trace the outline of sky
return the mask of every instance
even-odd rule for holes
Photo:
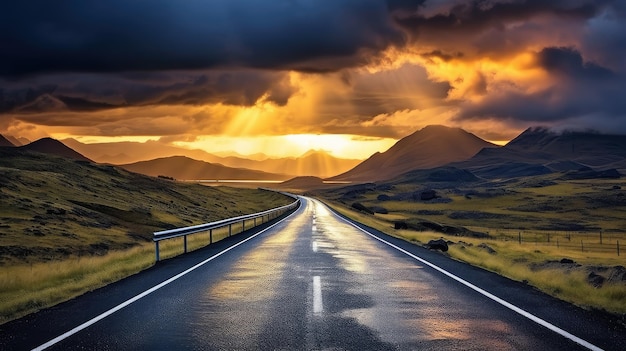
[[[97,2],[79,0],[49,1],[24,0],[0,3],[0,133],[34,140],[48,135],[60,139],[72,137],[84,142],[157,140],[163,143],[218,152],[232,150],[243,154],[262,153],[279,156],[302,153],[309,148],[324,149],[339,157],[365,158],[376,151],[384,151],[397,140],[432,123],[460,127],[484,139],[502,144],[532,125],[564,129],[588,129],[626,135],[626,0],[494,0],[472,1],[450,0],[270,0],[112,0]]]

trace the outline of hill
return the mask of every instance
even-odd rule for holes
[[[93,162],[88,158],[86,157],[67,146],[61,142],[52,138],[43,138],[23,146],[17,148],[21,150],[44,153],[59,156],[66,158],[89,162]]]
[[[433,125],[424,128],[400,140],[386,152],[375,154],[354,168],[347,172],[332,178],[333,180],[352,181],[377,181],[394,178],[406,172],[417,169],[429,169],[445,165],[449,163],[468,159],[484,148],[496,148],[496,146],[478,137],[459,128],[451,128],[443,126]]]
[[[0,133],[0,147],[14,147],[15,145],[8,139],[2,135]]]
[[[270,173],[287,174],[294,176],[316,176],[324,178],[336,175],[346,171],[359,164],[362,160],[337,158],[323,151],[310,151],[299,157],[281,158],[268,158],[261,155],[252,155],[250,160],[247,156],[218,156],[205,151],[196,149],[192,150],[169,145],[156,141],[148,141],[143,143],[133,142],[98,143],[88,144],[82,143],[74,139],[64,139],[63,143],[99,163],[126,164],[173,156],[185,156],[193,159],[235,168],[243,168],[262,171]]]
[[[184,156],[173,156],[168,157],[122,165],[120,167],[133,172],[154,176],[166,176],[184,180],[281,180],[288,179],[289,176],[282,174],[276,174],[259,171],[240,168],[233,168],[192,159]]]
[[[73,256],[101,255],[111,250],[124,249],[138,244],[151,242],[153,232],[170,228],[193,225],[244,214],[256,212],[286,204],[293,201],[281,195],[255,189],[237,189],[222,187],[210,187],[197,184],[175,182],[130,172],[118,167],[78,161],[53,155],[29,151],[18,148],[0,148],[0,214],[2,221],[0,228],[0,267],[12,265],[63,259]]]

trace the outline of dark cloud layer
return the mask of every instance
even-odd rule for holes
[[[39,112],[43,109],[53,109],[52,103],[54,99],[57,110],[84,111],[106,109],[118,107],[156,105],[162,104],[171,105],[197,105],[213,103],[220,103],[232,105],[250,106],[263,97],[279,106],[285,105],[295,88],[289,84],[287,73],[252,70],[238,70],[234,71],[199,71],[151,72],[103,75],[87,74],[70,74],[35,77],[25,82],[17,82],[5,81],[0,91],[0,112],[13,112],[18,113]]]
[[[283,107],[301,89],[290,80],[289,70],[328,76],[343,74],[343,82],[351,87],[343,96],[329,90],[321,99],[320,114],[324,132],[347,131],[381,114],[439,106],[458,110],[457,121],[490,120],[511,121],[512,125],[542,123],[626,126],[626,106],[620,89],[626,85],[626,0],[440,0],[345,0],[323,1],[284,0],[268,1],[244,0],[112,0],[96,2],[76,0],[57,1],[27,0],[0,3],[0,114],[29,115],[47,111],[96,111],[128,106],[220,104],[250,106],[263,99]],[[400,65],[389,73],[350,76],[351,72],[372,64],[385,65],[391,53],[421,56],[427,65],[467,63],[483,60],[506,62],[521,54],[534,53],[533,67],[546,73],[549,80],[532,88],[516,88],[517,81],[499,82],[515,88],[495,89],[492,74],[478,70],[455,77],[429,76],[428,66],[419,75]],[[392,127],[378,125],[378,135],[390,135]],[[456,81],[474,82],[460,94]],[[22,118],[36,124],[37,117]],[[57,123],[72,124],[70,117]],[[409,83],[394,86],[402,78]]]
[[[197,69],[240,66],[262,68],[314,71],[335,70],[362,62],[372,52],[378,52],[390,45],[403,43],[403,34],[395,28],[386,15],[385,1],[376,0],[349,0],[321,2],[312,1],[194,0],[181,1],[175,0],[141,1],[111,0],[103,2],[72,0],[58,2],[26,0],[3,3],[0,7],[0,38],[3,54],[0,58],[0,75],[8,77],[55,72],[104,72]]]

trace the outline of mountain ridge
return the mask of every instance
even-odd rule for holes
[[[182,180],[285,180],[291,177],[289,175],[281,174],[277,174],[242,168],[234,168],[221,165],[193,159],[185,156],[172,156],[167,157],[121,165],[117,166],[129,171],[151,176],[164,176],[171,177]]]
[[[248,159],[235,156],[221,157],[199,149],[186,149],[164,144],[156,141],[150,141],[142,143],[135,142],[102,143],[88,144],[82,143],[74,139],[61,140],[68,146],[84,154],[98,162],[116,164],[127,164],[173,156],[185,156],[193,159],[212,163],[221,164],[227,167],[238,168],[243,168],[271,173],[284,174],[289,174],[293,176],[310,175],[326,178],[346,171],[358,164],[362,160],[337,158],[327,153],[320,154],[319,151],[312,153],[308,152],[299,157],[293,158],[269,158],[262,160]],[[125,159],[116,158],[121,155],[127,155]]]
[[[81,161],[92,162],[93,161],[70,147],[59,141],[55,139],[49,137],[45,137],[32,142],[26,145],[20,146],[16,148],[19,150],[29,151],[50,154],[63,157]]]
[[[331,178],[333,180],[362,181],[378,181],[393,178],[411,170],[435,168],[456,161],[468,159],[484,148],[497,148],[498,146],[488,142],[460,128],[454,128],[438,125],[429,125],[401,139],[388,150],[382,153],[378,152],[349,171]]]

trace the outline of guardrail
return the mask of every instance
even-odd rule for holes
[[[252,214],[244,215],[198,225],[172,229],[153,233],[153,240],[155,243],[155,254],[157,263],[160,259],[159,242],[164,240],[183,237],[184,253],[187,253],[187,236],[193,234],[209,232],[209,244],[213,244],[213,230],[228,226],[228,237],[232,236],[232,225],[242,222],[241,232],[245,231],[245,222],[249,220],[254,220],[253,227],[257,225],[257,219],[267,217],[266,223],[276,218],[289,211],[297,208],[300,203],[300,199],[295,195],[287,193],[278,192],[296,200],[291,204],[268,210]]]

